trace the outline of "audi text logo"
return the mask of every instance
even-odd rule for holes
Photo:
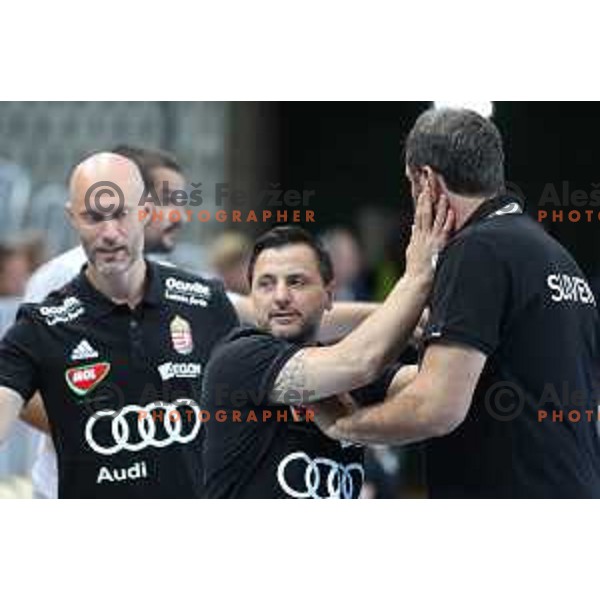
[[[364,480],[364,470],[362,465],[358,463],[341,464],[328,458],[319,457],[312,460],[305,452],[298,451],[289,454],[279,464],[277,471],[277,479],[282,489],[290,496],[297,499],[350,499],[358,496]],[[295,489],[288,481],[290,464],[298,462],[304,466],[304,477],[303,486],[299,489]],[[327,495],[319,495],[322,479],[326,484]],[[352,478],[354,472],[357,476],[356,480]]]
[[[113,455],[123,450],[134,452],[142,450],[148,447],[162,448],[175,443],[187,444],[196,438],[201,426],[200,410],[194,401],[190,399],[180,399],[171,404],[159,401],[151,403],[145,406],[128,405],[119,410],[106,409],[98,411],[88,418],[85,428],[85,439],[92,450],[101,455]],[[178,409],[183,406],[189,406],[197,414],[190,432],[182,433],[183,423]],[[103,436],[100,441],[96,438],[97,422],[107,419],[110,423],[110,434],[111,440]],[[157,427],[157,421],[150,412],[153,410],[165,410],[164,418],[160,420],[161,427]],[[125,418],[131,413],[135,414],[135,420]],[[179,418],[172,418],[176,412]]]

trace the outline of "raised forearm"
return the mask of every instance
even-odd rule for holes
[[[372,314],[381,304],[370,302],[335,302],[332,309],[324,315],[318,337],[320,342],[332,342],[341,339],[353,330]],[[248,324],[255,324],[256,318],[252,301],[249,296],[243,296],[236,294],[229,294],[228,296],[234,307],[241,322]]]
[[[375,379],[379,372],[400,353],[419,317],[430,287],[430,278],[412,276],[401,279],[381,307],[350,335],[335,345],[323,348],[304,348],[291,357],[279,373],[271,399],[276,402],[292,403],[283,392],[290,391],[300,392],[295,399],[299,403],[308,403],[366,385]]]
[[[415,379],[405,388],[401,387],[403,376],[394,380],[396,389],[390,390],[383,404],[359,410],[352,415],[341,417],[328,429],[327,434],[332,437],[366,443],[404,444],[449,434],[465,420],[470,406],[476,386],[487,359],[483,352],[460,345],[434,344],[427,349],[419,372]],[[412,372],[408,371],[406,379],[410,378]]]
[[[394,288],[380,308],[367,319],[356,329],[335,346],[339,360],[360,367],[363,371],[365,383],[371,381],[383,367],[399,355],[410,338],[418,322],[430,290],[432,279],[430,274],[406,276],[399,280]]]
[[[325,314],[318,335],[319,341],[326,343],[336,341],[347,335],[358,326],[373,313],[381,304],[372,302],[336,302],[333,306],[332,310]]]
[[[417,203],[413,233],[406,253],[407,259],[405,275],[399,280],[383,304],[356,329],[344,339],[328,348],[304,349],[292,357],[280,371],[275,387],[279,390],[299,390],[310,392],[313,400],[357,388],[372,381],[383,367],[400,353],[416,326],[427,300],[433,279],[434,257],[447,238],[452,224],[452,213],[447,210],[447,202],[439,199],[435,221],[432,216],[432,202],[427,194],[421,194]]]

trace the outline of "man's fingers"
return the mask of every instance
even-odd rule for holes
[[[455,214],[453,210],[449,208],[447,212],[446,218],[444,224],[443,230],[444,234],[449,235],[453,232],[455,224]]]
[[[440,233],[444,231],[444,227],[446,222],[449,208],[448,200],[446,196],[442,194],[440,197],[436,206],[436,210],[435,219],[433,227],[435,233]]]
[[[433,211],[431,195],[430,193],[428,184],[426,183],[424,189],[417,199],[417,204],[415,214],[415,225],[419,230],[431,231],[433,220]]]
[[[414,221],[413,222],[412,232],[422,229],[422,194],[420,194],[417,199],[415,205]]]

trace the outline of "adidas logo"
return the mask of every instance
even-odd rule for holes
[[[98,358],[99,354],[91,345],[86,339],[83,339],[74,349],[71,354],[70,359],[74,361],[79,360],[85,360],[94,358]]]

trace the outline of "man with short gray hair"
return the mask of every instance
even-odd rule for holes
[[[404,444],[429,438],[426,453],[426,474],[431,497],[600,497],[600,446],[596,430],[597,402],[596,371],[599,359],[596,300],[573,257],[537,223],[523,213],[519,201],[504,192],[504,157],[500,133],[492,122],[471,111],[455,109],[431,110],[419,116],[406,142],[406,173],[415,199],[426,190],[435,202],[446,196],[456,216],[456,234],[440,255],[430,305],[431,315],[424,334],[425,349],[418,375],[411,384],[383,404],[360,410],[329,423],[325,430],[334,438],[376,443]]]

